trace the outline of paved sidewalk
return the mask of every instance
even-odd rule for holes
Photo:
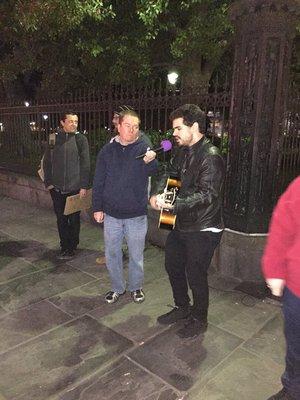
[[[209,327],[207,333],[192,340],[181,340],[174,334],[178,327],[162,327],[155,322],[157,316],[170,310],[167,304],[172,304],[171,290],[163,267],[164,251],[149,244],[145,251],[145,285],[146,301],[141,304],[133,303],[129,295],[122,296],[119,302],[113,305],[105,304],[103,294],[110,289],[108,276],[105,265],[96,265],[95,258],[103,253],[103,237],[101,227],[82,222],[80,250],[73,260],[66,262],[58,262],[55,257],[58,248],[55,215],[49,210],[35,208],[29,205],[0,195],[0,400],[97,400],[264,400],[280,388],[280,376],[284,367],[284,353],[285,349],[280,306],[250,297],[233,289],[240,283],[220,277],[210,272],[210,294]]]

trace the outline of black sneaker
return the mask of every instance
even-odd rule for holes
[[[186,319],[190,314],[190,310],[189,306],[185,307],[179,307],[175,306],[171,311],[158,317],[157,322],[164,325],[169,325],[177,322],[183,319]]]
[[[106,293],[105,297],[105,301],[110,304],[112,304],[118,301],[119,297],[124,294],[125,294],[125,290],[123,293],[119,293],[112,291],[110,291]]]
[[[132,291],[131,294],[132,298],[135,303],[140,303],[144,301],[145,299],[145,295],[142,289],[137,289],[139,290]]]
[[[284,387],[283,389],[269,398],[267,399],[270,400],[296,400],[296,398],[292,397],[286,390]]]
[[[74,257],[75,255],[74,251],[72,250],[66,249],[68,250],[61,250],[58,256],[56,257],[60,260],[68,260]]]
[[[197,336],[202,333],[206,332],[208,324],[206,320],[204,321],[199,320],[192,317],[190,317],[185,324],[183,328],[179,329],[175,334],[181,338],[192,338]]]

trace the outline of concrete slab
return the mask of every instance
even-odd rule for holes
[[[243,344],[243,348],[248,350],[265,358],[272,360],[282,366],[285,365],[285,351],[286,347],[284,338],[282,333],[283,331],[283,319],[281,313],[276,313],[276,315],[270,320],[254,335],[250,338]]]
[[[49,302],[53,304],[60,309],[75,317],[81,316],[93,310],[103,306],[104,302],[104,294],[107,290],[108,283],[104,281],[100,279],[79,287],[77,287],[74,289],[63,292],[56,296],[49,299]]]
[[[170,285],[166,278],[158,281],[154,281],[147,285],[145,291],[146,299],[144,303],[138,304],[134,303],[128,293],[121,297],[122,304],[119,302],[111,305],[104,302],[102,306],[88,314],[92,316],[105,325],[131,340],[137,343],[142,343],[149,338],[164,330],[166,328],[156,323],[157,316],[170,310],[165,304],[170,303],[171,293]]]
[[[266,322],[268,320],[274,316],[279,311],[275,307],[252,297],[239,292],[230,291],[228,292],[223,292],[216,297],[211,299],[209,311],[209,321],[213,324],[246,340],[259,331]]]
[[[274,393],[280,389],[280,377],[282,370],[280,366],[273,362],[250,353],[242,349],[238,349],[213,370],[207,383],[202,384],[201,381],[197,381],[189,393],[189,400],[250,400],[267,399]]]
[[[9,313],[0,319],[0,335],[1,339],[0,344],[0,353],[3,353],[12,347],[29,340],[47,331],[72,319],[72,317],[55,307],[46,300],[40,302],[13,313]]]
[[[20,308],[37,302],[72,288],[91,282],[94,278],[78,270],[66,265],[62,265],[55,268],[41,271],[28,275],[0,285],[0,306],[7,311],[14,311]]]
[[[105,264],[98,265],[94,260],[104,252],[103,231],[100,225],[82,222],[81,242],[75,258],[67,262],[57,261],[58,238],[54,212],[1,196],[0,204],[0,400],[78,400],[111,399],[132,400],[241,400],[265,400],[280,387],[280,376],[283,370],[285,346],[282,327],[282,319],[278,305],[248,296],[236,290],[241,281],[222,276],[212,267],[209,274],[210,294],[209,325],[207,333],[193,340],[181,340],[174,334],[180,325],[169,328],[156,323],[157,316],[169,311],[173,303],[171,290],[164,267],[164,250],[147,244],[145,251],[145,285],[146,301],[141,304],[134,304],[128,292],[116,304],[108,305],[104,300],[103,294],[110,289],[109,278]],[[127,274],[127,259],[123,265]]]
[[[8,400],[42,400],[58,394],[64,389],[80,381],[82,376],[87,376],[105,366],[127,349],[132,346],[131,342],[105,327],[90,317],[84,316],[24,344],[5,353],[0,356],[0,390]]]
[[[235,349],[242,343],[241,339],[210,325],[205,335],[201,335],[195,339],[191,339],[183,340],[177,337],[176,333],[179,324],[159,334],[154,338],[129,353],[129,357],[160,377],[178,390],[182,391],[186,391],[192,388],[195,382],[205,382],[205,378],[209,371],[217,365]]]
[[[13,279],[19,278],[26,275],[33,273],[39,270],[39,266],[28,262],[25,260],[11,256],[1,255],[0,262],[0,283],[3,283]]]
[[[96,278],[104,279],[104,277],[107,282],[108,277],[108,273],[105,264],[100,264],[96,263],[96,258],[103,254],[93,250],[82,248],[82,243],[80,243],[80,248],[77,252],[75,258],[67,262],[68,264]]]
[[[59,397],[60,400],[112,400],[116,399],[129,400],[137,399],[142,400],[183,400],[183,395],[174,390],[157,378],[126,358],[122,358],[119,362],[109,368],[105,375],[97,374],[86,382],[70,390]]]

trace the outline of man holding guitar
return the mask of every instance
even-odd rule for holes
[[[224,176],[224,163],[219,151],[205,136],[206,115],[197,105],[186,104],[173,111],[170,116],[173,128],[173,136],[178,146],[175,151],[164,175],[157,185],[156,193],[162,193],[167,179],[176,177],[180,183],[178,192],[174,202],[164,201],[164,196],[157,194],[150,197],[150,205],[157,210],[171,210],[176,216],[174,227],[167,239],[165,251],[165,265],[173,292],[175,307],[169,312],[158,317],[158,322],[167,325],[185,320],[184,326],[178,330],[177,335],[182,338],[188,338],[196,336],[206,331],[209,296],[207,273],[214,251],[221,239],[223,227],[222,212],[222,192]],[[188,292],[188,287],[192,290],[193,303],[191,307]]]

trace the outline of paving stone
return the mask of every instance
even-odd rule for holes
[[[88,313],[105,325],[113,329],[124,336],[136,342],[140,343],[166,328],[156,322],[158,316],[163,313],[170,311],[170,309],[167,305],[172,297],[171,290],[168,279],[167,278],[155,281],[145,286],[145,294],[146,298],[144,302],[140,304],[133,303],[129,293],[121,297],[117,303],[113,304],[107,304],[102,299],[103,305]]]
[[[163,249],[153,246],[147,245],[147,246],[144,252],[144,257],[145,287],[149,283],[157,279],[167,278],[167,274],[165,270],[164,263],[164,258],[165,254]]]
[[[0,199],[0,278],[5,280],[0,286],[0,348],[3,352],[0,356],[0,400],[67,400],[80,399],[161,400],[237,400],[265,400],[280,388],[280,375],[284,368],[285,345],[279,308],[238,292],[232,293],[239,282],[219,275],[211,268],[209,272],[210,295],[209,328],[205,335],[192,340],[183,340],[174,335],[179,326],[170,328],[156,324],[157,316],[169,311],[168,304],[173,304],[171,289],[164,267],[164,250],[147,244],[144,252],[145,285],[146,301],[141,304],[134,304],[128,292],[115,304],[109,306],[102,297],[110,287],[108,273],[105,264],[96,264],[95,259],[104,252],[103,233],[102,226],[82,221],[79,249],[75,258],[67,262],[57,261],[58,238],[55,215],[52,210],[42,209],[7,197]],[[123,265],[127,274],[128,257]],[[77,318],[68,322],[71,317]]]
[[[194,339],[181,339],[174,335],[179,326],[173,327],[159,334],[154,338],[129,353],[129,357],[149,370],[157,375],[180,391],[186,391],[190,389],[196,381],[203,382],[209,371],[216,366],[237,347],[242,343],[241,339],[210,325],[205,335],[201,335]]]
[[[131,400],[135,399],[142,400],[176,400],[183,399],[183,397],[158,379],[130,361],[126,358],[122,358],[119,363],[111,366],[104,376],[97,374],[87,381],[75,388],[70,390],[59,397],[60,400],[113,400],[117,399],[124,400]]]
[[[26,223],[26,221],[15,220],[11,220],[5,227],[5,233],[11,236],[20,240],[28,240],[28,239],[32,240],[41,241],[45,244],[49,245],[58,244],[58,236],[56,228],[49,228],[45,226],[40,226],[34,223],[30,224]],[[24,225],[26,227],[24,230]]]
[[[0,319],[0,335],[1,339],[0,344],[0,353],[5,351],[14,346],[32,338],[70,320],[72,317],[61,311],[47,301],[43,301],[13,313],[9,313]]]
[[[268,360],[252,354],[242,349],[237,349],[220,365],[210,373],[210,379],[205,385],[197,380],[189,392],[189,400],[265,400],[281,388],[280,377],[282,371],[282,367],[270,360]]]
[[[2,255],[0,258],[0,284],[10,280],[23,276],[30,274],[39,270],[38,266],[34,265],[23,260],[19,258],[14,258],[16,257]]]
[[[0,230],[0,245],[1,243],[1,242],[6,241],[8,241],[9,240],[9,236],[5,235],[1,229]]]
[[[0,307],[0,319],[2,317],[6,314],[7,314],[6,310],[4,308]]]
[[[99,264],[96,262],[96,258],[99,257],[100,253],[94,250],[86,249],[80,247],[75,257],[71,260],[67,261],[68,264],[73,266],[80,270],[89,274],[97,278],[101,278],[106,280],[104,281],[108,281],[108,272],[106,266],[103,264]]]
[[[284,337],[283,332],[283,319],[281,313],[279,312],[268,322],[264,326],[264,327],[251,338],[243,344],[243,348],[247,349],[252,352],[272,360],[281,365],[285,365],[285,356],[286,346]]]
[[[278,308],[266,303],[259,299],[257,299],[239,292],[223,292],[211,299],[208,318],[211,323],[232,333],[246,340],[256,333],[265,323],[269,319],[278,313]]]
[[[102,308],[104,301],[104,294],[107,290],[107,282],[105,283],[99,279],[88,284],[65,292],[49,299],[50,302],[54,304],[61,309],[74,316],[79,316],[97,308]]]
[[[54,251],[53,247],[46,246],[46,245],[39,241],[33,240],[9,240],[0,242],[0,255],[10,255],[16,257],[20,257],[24,258],[29,261],[37,261],[43,258],[50,257],[54,258],[56,254]]]
[[[42,211],[36,207],[33,207],[30,203],[24,202],[9,197],[5,197],[1,199],[1,219],[2,221],[15,219],[19,218],[19,220],[23,220],[26,218],[33,216],[36,212],[36,210]]]
[[[80,241],[80,248],[82,248],[92,250],[96,252],[96,257],[98,257],[98,253],[104,253],[103,225],[92,223],[83,222],[83,220],[81,224]]]
[[[9,400],[44,400],[57,395],[68,387],[74,387],[79,381],[97,371],[105,368],[123,352],[130,347],[132,343],[88,316],[84,316],[56,329],[20,346],[0,355],[0,391]]]
[[[55,295],[69,289],[91,282],[94,278],[70,266],[62,265],[55,268],[45,270],[26,276],[14,280],[4,284],[0,285],[0,306],[7,311],[14,311],[20,308]]]

